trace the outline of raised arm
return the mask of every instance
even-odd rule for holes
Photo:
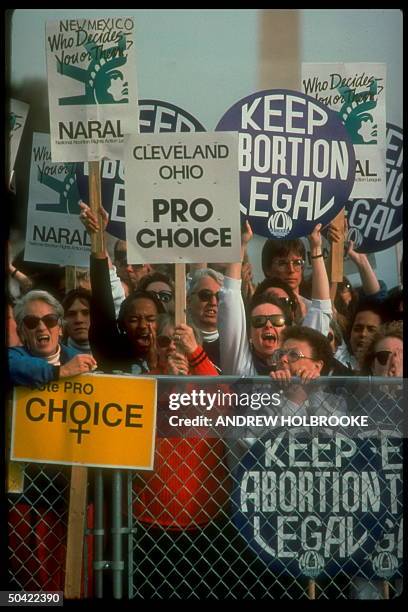
[[[246,220],[244,229],[241,236],[241,249],[240,260],[241,261],[227,264],[225,272],[225,276],[235,279],[240,280],[242,271],[242,263],[245,257],[249,241],[252,239],[253,233],[250,224]]]
[[[321,233],[322,223],[315,226],[313,232],[308,237],[311,255],[312,275],[312,291],[311,295],[312,299],[326,300],[330,298],[330,287],[326,268],[322,251],[322,240]]]
[[[366,254],[358,253],[354,250],[354,241],[349,241],[347,248],[347,254],[351,261],[357,266],[360,276],[364,293],[367,296],[371,296],[380,292],[381,288],[379,282]]]

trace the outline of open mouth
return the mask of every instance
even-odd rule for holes
[[[47,344],[50,340],[50,335],[46,334],[42,334],[37,336],[36,337],[36,341],[39,346],[43,346]]]
[[[277,338],[276,335],[270,332],[264,332],[261,337],[264,344],[274,344],[277,342]]]
[[[217,316],[217,310],[213,308],[209,309],[206,309],[204,312],[205,317],[206,316],[210,316],[212,317]]]

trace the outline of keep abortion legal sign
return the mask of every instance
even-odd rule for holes
[[[142,134],[136,136],[129,136],[126,140],[125,162],[126,216],[126,234],[129,263],[146,263],[231,262],[240,260],[240,237],[238,163],[238,140],[236,134],[196,133]]]
[[[334,218],[347,201],[354,183],[355,169],[355,157],[351,140],[338,115],[314,99],[299,92],[287,90],[267,90],[254,93],[240,100],[227,110],[215,128],[220,131],[235,130],[239,133],[240,208],[243,218],[248,218],[255,233],[270,238],[291,239],[309,235],[317,223],[327,224]]]

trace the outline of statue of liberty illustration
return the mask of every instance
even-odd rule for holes
[[[86,42],[84,46],[91,60],[87,69],[72,65],[66,65],[58,60],[57,70],[61,75],[66,76],[84,84],[86,92],[80,95],[59,98],[59,105],[83,105],[128,103],[128,83],[123,71],[127,61],[125,54],[126,40],[125,36],[121,34],[115,47],[103,50],[94,43]]]
[[[339,112],[341,118],[352,140],[353,144],[377,144],[377,125],[373,117],[372,113],[368,112],[376,108],[377,104],[376,96],[377,94],[377,81],[373,80],[370,84],[368,91],[357,93],[348,87],[338,87],[338,91],[345,101]]]
[[[76,181],[75,169],[76,165],[72,163],[63,164],[66,168],[66,174],[63,180],[59,180],[53,176],[45,173],[38,167],[38,181],[59,194],[59,202],[55,203],[45,203],[36,205],[36,210],[55,213],[62,213],[75,215],[79,215],[80,211],[79,204],[80,197]]]

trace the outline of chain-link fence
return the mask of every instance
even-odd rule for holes
[[[154,473],[132,473],[131,500],[135,529],[130,597],[191,599],[279,599],[285,597],[295,600],[310,597],[333,599],[394,597],[402,587],[402,381],[363,379],[322,379],[306,388],[298,384],[271,386],[271,379],[235,380],[222,378],[181,382],[174,379],[160,382],[158,429]],[[320,422],[310,426],[311,416],[327,417]],[[297,416],[291,428],[288,415]]]
[[[327,378],[307,385],[271,385],[270,379],[260,377],[252,379],[159,377],[157,430],[154,471],[124,472],[117,470],[88,470],[94,485],[89,488],[83,581],[83,597],[102,597],[113,592],[115,598],[171,599],[299,599],[313,597],[326,599],[393,598],[402,591],[402,426],[403,381],[388,379]],[[16,590],[63,590],[68,513],[69,468],[32,464],[25,467],[23,493],[9,495],[9,555],[10,585]],[[323,417],[316,423],[311,417]]]

